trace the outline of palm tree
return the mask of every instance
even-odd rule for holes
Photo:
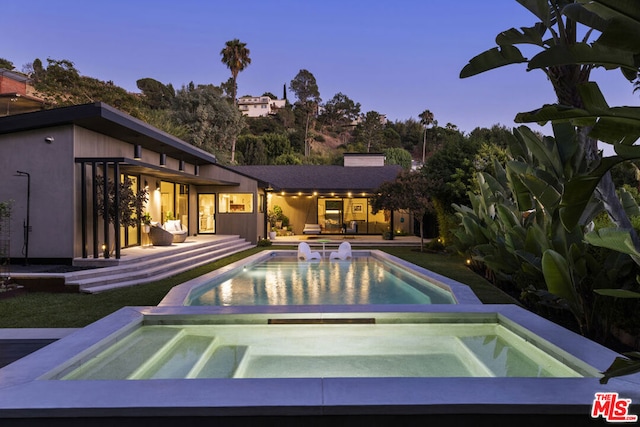
[[[237,101],[236,99],[237,93],[237,77],[239,72],[244,70],[251,62],[249,55],[250,54],[250,50],[246,48],[246,43],[240,42],[240,39],[235,39],[226,42],[225,46],[220,53],[222,57],[221,61],[231,70],[233,83],[232,94],[232,98],[234,105]]]
[[[231,70],[232,78],[232,101],[234,106],[237,105],[237,76],[239,72],[244,70],[251,62],[249,55],[250,54],[250,50],[246,48],[246,43],[241,42],[239,39],[235,39],[226,42],[225,46],[220,53],[222,57],[221,61]],[[231,161],[232,165],[235,161],[235,151],[236,141],[234,137],[232,142]]]
[[[434,123],[434,117],[433,113],[429,110],[424,110],[419,116],[421,124],[425,127],[423,139],[423,145],[422,162],[423,166],[425,162],[426,148],[426,141],[427,127]]]

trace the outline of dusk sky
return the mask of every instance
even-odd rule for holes
[[[316,78],[323,103],[341,91],[361,105],[362,112],[378,111],[393,121],[415,118],[426,109],[430,109],[441,126],[451,122],[467,133],[478,127],[490,127],[497,123],[513,128],[515,113],[531,110],[556,101],[551,86],[541,71],[526,72],[526,65],[512,65],[467,79],[459,79],[459,72],[473,56],[495,45],[495,35],[512,27],[532,26],[537,19],[514,0],[450,0],[342,1],[262,0],[222,1],[112,0],[108,2],[77,0],[32,0],[28,2],[4,2],[2,10],[3,41],[0,56],[12,61],[18,70],[36,58],[69,59],[83,75],[109,81],[137,93],[136,80],[149,77],[178,88],[189,83],[218,85],[230,78],[230,72],[221,61],[220,52],[226,41],[236,38],[247,44],[252,62],[238,77],[238,95],[260,95],[267,91],[281,97],[284,89],[301,69],[308,69]],[[609,104],[637,106],[640,96],[618,71],[596,71],[591,76],[600,86]],[[288,98],[293,101],[295,95],[289,91]]]

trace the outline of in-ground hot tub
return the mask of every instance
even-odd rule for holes
[[[145,325],[120,338],[113,345],[51,377],[66,380],[86,380],[240,378],[423,377],[548,377],[563,378],[598,377],[598,372],[550,345],[538,348],[530,334],[517,333],[489,317],[483,318],[469,318],[463,315],[456,319],[408,318],[399,313],[391,317],[371,313],[361,316],[288,318],[280,316],[266,318],[246,316],[231,322],[223,316],[207,324]]]

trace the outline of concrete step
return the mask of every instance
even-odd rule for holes
[[[94,293],[127,286],[131,286],[165,278],[214,261],[221,258],[254,247],[251,243],[239,238],[228,239],[222,243],[218,242],[214,245],[204,245],[177,252],[172,252],[171,255],[140,258],[135,262],[129,263],[115,267],[107,267],[95,270],[90,275],[87,271],[66,279],[66,286],[74,288],[81,292]]]

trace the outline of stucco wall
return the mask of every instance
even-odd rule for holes
[[[255,244],[257,241],[258,236],[264,237],[264,214],[260,212],[259,199],[257,195],[257,183],[254,179],[243,176],[218,166],[214,165],[208,165],[200,169],[200,175],[223,181],[233,182],[237,182],[239,185],[224,185],[196,186],[195,190],[197,198],[197,193],[216,193],[216,234],[224,234],[239,235],[243,238]],[[253,213],[220,213],[218,205],[218,195],[221,193],[253,193]],[[197,199],[193,205],[193,210],[192,217],[197,217]]]
[[[52,128],[22,132],[0,136],[0,201],[14,200],[11,224],[11,258],[23,258],[25,246],[23,224],[27,216],[27,177],[14,176],[18,170],[30,173],[30,195],[29,220],[32,230],[29,236],[28,258],[64,258],[69,259],[73,257],[73,234],[75,219],[73,212],[74,194],[73,126],[61,126]],[[44,140],[48,137],[53,137],[53,142],[49,143]]]

